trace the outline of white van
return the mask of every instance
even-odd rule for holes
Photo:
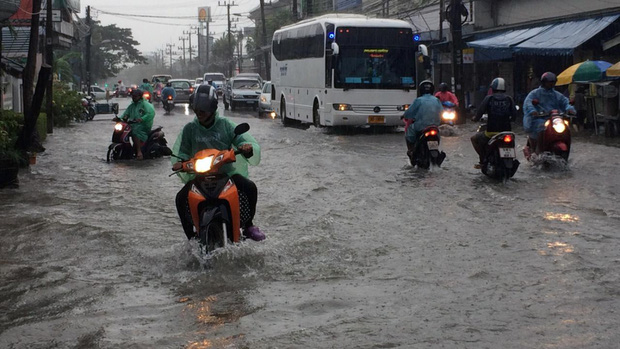
[[[212,86],[214,86],[219,97],[223,94],[223,88],[225,84],[226,78],[224,74],[215,72],[210,72],[212,73],[205,73],[203,77],[203,84],[207,84],[210,80],[212,82]]]

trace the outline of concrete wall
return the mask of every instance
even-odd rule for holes
[[[480,0],[475,2],[475,25],[477,29],[488,29],[497,26],[507,26],[534,21],[538,21],[563,17],[567,17],[599,11],[604,12],[620,11],[620,1],[600,0],[517,0]]]

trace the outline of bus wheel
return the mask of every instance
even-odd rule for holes
[[[320,122],[320,117],[318,101],[316,99],[313,106],[313,122],[314,126],[318,128],[321,127]]]
[[[288,126],[291,124],[291,120],[286,116],[286,104],[284,98],[282,98],[281,101],[281,106],[280,111],[282,123],[284,126]]]

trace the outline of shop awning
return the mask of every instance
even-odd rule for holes
[[[607,16],[566,22],[521,29],[512,29],[503,31],[491,36],[466,43],[468,46],[480,49],[496,51],[494,55],[507,56],[515,53],[556,55],[563,54],[572,54],[574,49],[582,44],[604,29],[620,17],[619,14]]]
[[[468,43],[468,47],[491,49],[508,49],[534,36],[551,27],[551,25],[547,25],[545,26],[523,29],[518,29],[508,30],[490,37],[477,40]]]
[[[548,29],[520,43],[513,48],[519,53],[548,54],[572,54],[574,49],[581,45],[604,29],[612,23],[617,20],[620,15],[610,15],[612,16],[601,17],[555,24]]]

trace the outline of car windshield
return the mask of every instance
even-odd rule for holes
[[[190,83],[186,81],[173,81],[175,82],[171,82],[172,87],[176,89],[186,89],[190,87]]]
[[[261,89],[260,82],[257,80],[234,80],[232,86],[233,89],[242,89],[255,90],[259,90]]]
[[[154,76],[152,80],[154,82],[156,82],[156,80],[160,80],[158,81],[164,84],[167,83],[170,79],[171,77],[167,75],[160,75],[158,76]]]
[[[203,81],[224,81],[225,79],[224,75],[222,74],[206,74]]]

